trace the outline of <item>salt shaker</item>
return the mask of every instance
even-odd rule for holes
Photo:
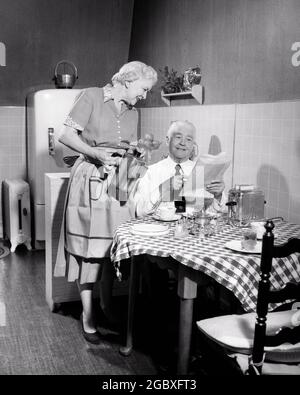
[[[204,225],[201,224],[199,228],[199,241],[204,241],[205,239],[205,232]]]
[[[188,231],[184,220],[180,219],[177,223],[175,229],[174,236],[179,238],[183,238],[187,236],[188,235]]]

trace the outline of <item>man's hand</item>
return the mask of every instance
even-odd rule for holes
[[[205,188],[209,193],[213,194],[214,198],[220,201],[222,196],[222,192],[224,191],[225,185],[223,181],[214,180],[209,184],[206,185]]]
[[[182,189],[183,185],[183,175],[175,175],[173,178],[173,186],[174,190],[178,190]]]
[[[169,202],[173,200],[173,191],[176,190],[176,191],[180,190],[183,186],[183,175],[176,175],[162,183],[159,188],[161,196],[161,201],[165,202]]]

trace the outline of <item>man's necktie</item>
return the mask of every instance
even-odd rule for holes
[[[180,196],[181,189],[178,190],[174,190],[174,204],[176,208],[176,212],[185,212],[186,205],[184,196]],[[182,169],[180,165],[181,164],[176,164],[175,169],[175,176],[180,175],[182,175]]]

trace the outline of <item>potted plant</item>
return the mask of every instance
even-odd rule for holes
[[[165,66],[163,70],[159,69],[162,75],[162,84],[161,86],[163,93],[167,94],[172,93],[180,92],[183,91],[183,74],[178,73],[177,71],[173,69],[169,70],[168,66]]]

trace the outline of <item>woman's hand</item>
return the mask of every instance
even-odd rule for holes
[[[77,152],[92,158],[101,163],[105,166],[119,166],[121,158],[115,157],[111,157],[111,155],[106,152],[104,148],[100,149],[101,148],[91,147],[80,138],[77,130],[68,126],[65,126],[59,139],[60,142],[64,144],[68,147]]]
[[[104,166],[117,166],[120,164],[121,158],[119,157],[113,157],[109,154],[103,150],[97,149],[95,149],[95,154],[94,158],[100,162],[103,163]]]

